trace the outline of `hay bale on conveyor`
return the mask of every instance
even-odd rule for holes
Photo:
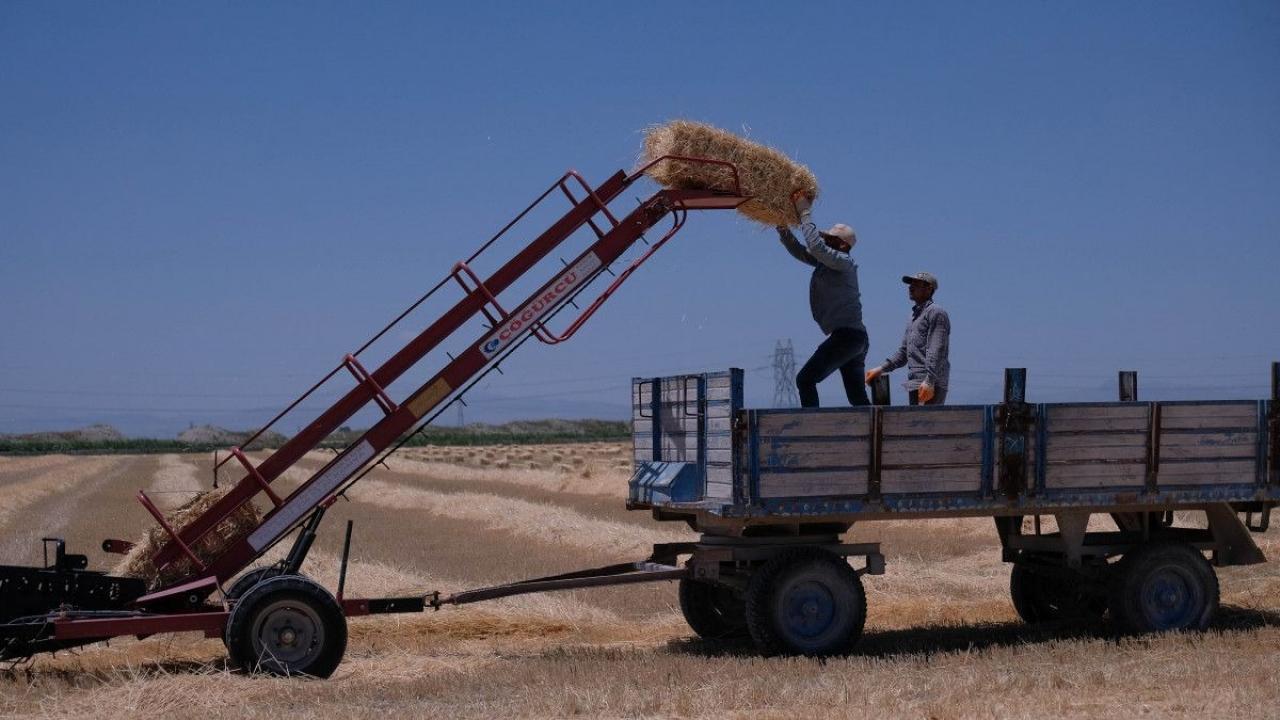
[[[814,197],[819,193],[816,178],[808,168],[793,161],[781,152],[706,124],[683,120],[677,120],[647,129],[641,159],[642,165],[664,155],[678,155],[728,161],[737,165],[742,192],[754,198],[737,209],[749,218],[768,225],[794,225],[799,221],[790,196],[799,189]],[[733,191],[732,173],[722,166],[667,160],[654,165],[646,173],[667,188]]]
[[[153,590],[191,576],[195,569],[190,559],[184,555],[164,568],[162,572],[157,572],[151,561],[169,539],[168,534],[157,524],[149,529],[146,535],[138,541],[116,568],[113,574],[146,579],[149,589]],[[204,562],[212,560],[233,543],[246,535],[259,524],[260,515],[251,502],[247,502],[202,537],[192,548],[193,553]],[[166,519],[175,530],[179,531],[211,507],[230,490],[230,486],[221,489],[202,493],[167,515]]]

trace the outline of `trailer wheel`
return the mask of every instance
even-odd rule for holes
[[[1085,582],[1072,582],[1069,576],[1056,574],[1052,568],[1041,572],[1034,566],[1023,563],[1014,563],[1010,577],[1010,594],[1016,612],[1027,624],[1036,624],[1072,620],[1094,622],[1101,620],[1107,611],[1107,598],[1105,594],[1093,592]]]
[[[268,578],[279,576],[281,573],[280,569],[274,566],[253,569],[235,580],[225,593],[225,599],[229,601],[235,601],[241,598],[250,589]]]
[[[682,612],[691,629],[701,638],[709,640],[718,640],[745,636],[747,632],[744,602],[731,588],[686,578],[679,581],[679,601]]]
[[[824,656],[848,652],[861,636],[866,616],[866,597],[859,577],[844,559],[818,549],[788,551],[772,559],[752,575],[746,597],[746,619],[751,638],[764,653]]]
[[[338,603],[328,591],[313,581],[300,576],[285,575],[267,579],[250,588],[231,611],[225,633],[225,640],[232,663],[245,671],[289,676],[302,675],[324,678],[330,676],[341,661],[347,644],[346,620]]]
[[[1140,547],[1124,556],[1116,566],[1111,590],[1110,607],[1114,618],[1123,630],[1136,633],[1176,630],[1203,630],[1209,625],[1219,606],[1219,585],[1213,568],[1202,554],[1190,545],[1179,543],[1159,543]]]

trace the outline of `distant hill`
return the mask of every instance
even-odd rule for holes
[[[185,444],[195,446],[219,446],[228,448],[240,445],[253,435],[254,431],[235,431],[211,425],[202,425],[189,428],[178,435],[178,441]],[[273,431],[266,431],[248,446],[242,449],[253,450],[264,448],[276,448],[283,444],[287,439],[284,435]]]
[[[39,443],[88,443],[122,441],[126,439],[124,435],[111,425],[103,424],[95,424],[83,428],[65,431],[52,431],[23,434],[0,434],[0,441]]]

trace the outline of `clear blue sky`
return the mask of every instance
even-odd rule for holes
[[[1116,369],[1138,369],[1144,398],[1263,397],[1269,363],[1280,355],[1280,6],[1273,2],[1033,3],[438,3],[4,3],[0,10],[0,433],[112,423],[131,434],[171,435],[193,421],[245,428],[265,419],[420,294],[569,166],[596,182],[635,162],[643,126],[681,116],[745,132],[810,165],[823,186],[816,219],[854,225],[873,361],[892,351],[910,309],[900,275],[925,268],[937,274],[954,325],[952,402],[994,402],[1004,366],[1028,366],[1032,399],[1113,400]],[[698,214],[571,343],[551,348],[528,346],[471,397],[466,421],[555,416],[624,417],[630,376],[747,367],[748,401],[762,407],[773,398],[771,356],[777,339],[792,338],[800,363],[822,337],[807,314],[807,271],[781,251],[773,233],[731,213]],[[396,389],[405,393],[435,371],[425,367]],[[835,378],[821,387],[827,404],[843,397]]]

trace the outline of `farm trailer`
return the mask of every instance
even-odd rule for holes
[[[702,534],[700,542],[658,549],[657,556],[688,553],[687,573],[680,581],[680,605],[692,629],[705,638],[748,635],[763,651],[823,655],[849,650],[861,633],[867,607],[860,576],[885,571],[879,544],[845,544],[839,536],[860,521],[992,517],[1005,561],[1012,564],[1010,591],[1016,612],[1027,622],[1100,620],[1107,612],[1123,630],[1135,632],[1206,628],[1218,607],[1219,591],[1214,567],[1260,563],[1266,560],[1249,533],[1265,531],[1280,494],[1280,363],[1275,363],[1270,401],[1136,402],[1136,373],[1120,373],[1121,402],[1028,403],[1025,369],[1006,369],[1003,403],[995,405],[798,409],[743,409],[742,370],[632,380],[635,467],[627,507],[651,512],[658,521],[682,521]],[[887,403],[888,379],[881,379],[876,402]],[[1096,515],[1115,528],[1090,527]],[[846,558],[865,559],[855,572]]]

